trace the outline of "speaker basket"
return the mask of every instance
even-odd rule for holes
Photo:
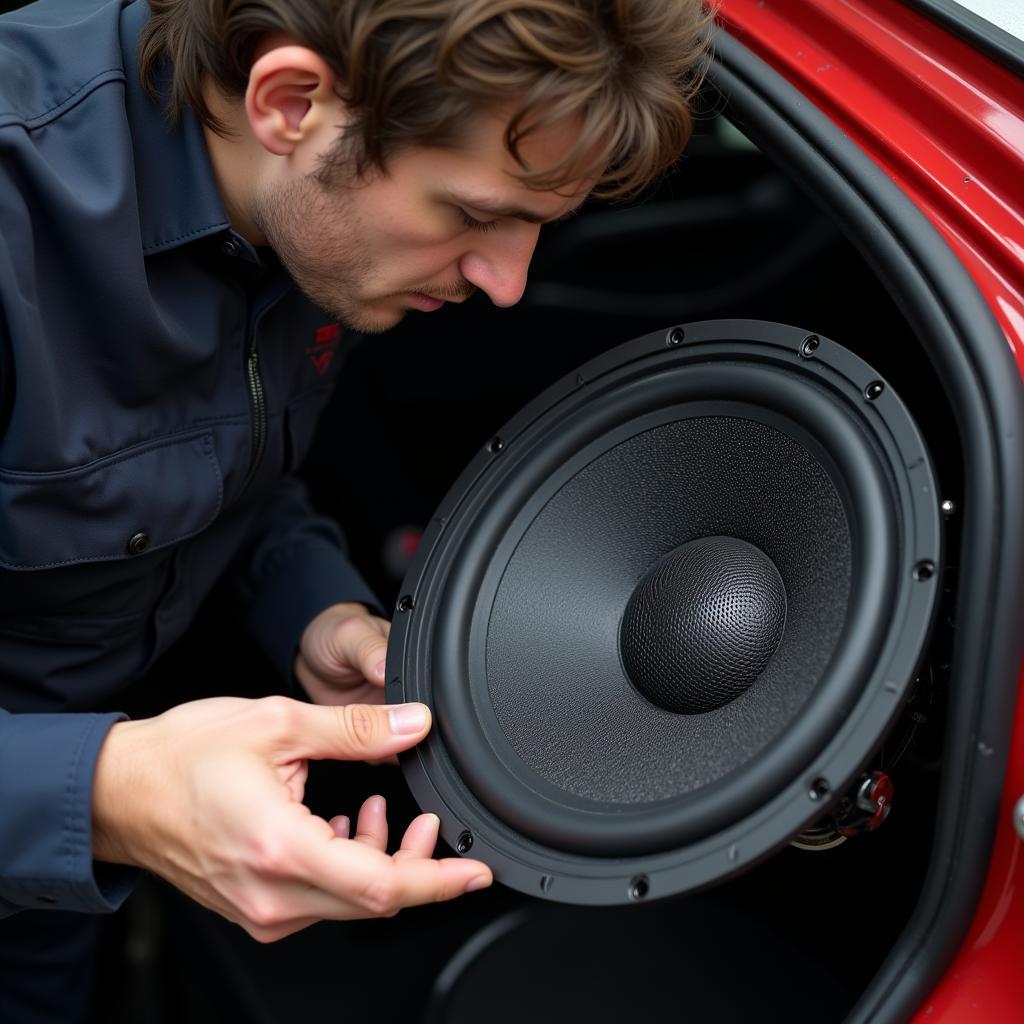
[[[423,701],[433,708],[436,727],[423,743],[400,757],[406,779],[422,808],[439,814],[448,844],[491,865],[499,882],[564,903],[612,904],[682,892],[733,875],[782,845],[825,811],[876,749],[903,705],[926,643],[936,603],[942,549],[938,500],[930,459],[909,413],[881,376],[841,345],[792,327],[754,321],[715,321],[679,326],[634,340],[593,360],[548,389],[507,424],[460,476],[429,525],[402,590],[388,644],[388,701]]]

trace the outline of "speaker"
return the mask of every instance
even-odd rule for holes
[[[423,701],[432,707],[436,725],[424,743],[400,757],[406,780],[421,807],[439,814],[444,839],[458,851],[487,861],[499,881],[523,892],[567,903],[614,904],[661,897],[704,886],[747,868],[814,822],[855,782],[901,709],[925,647],[935,610],[941,561],[941,519],[932,462],[910,414],[887,382],[858,356],[824,337],[782,324],[733,320],[673,326],[608,351],[550,387],[492,438],[457,480],[426,530],[397,605],[388,649],[388,701]]]

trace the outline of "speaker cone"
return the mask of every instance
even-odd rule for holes
[[[461,475],[427,530],[400,599],[388,648],[388,700],[422,700],[434,708],[435,728],[424,743],[401,757],[406,777],[421,806],[438,814],[448,843],[491,864],[498,880],[529,893],[573,903],[615,903],[678,893],[743,870],[811,823],[862,767],[901,708],[925,644],[936,601],[941,523],[930,459],[908,412],[880,375],[845,348],[795,328],[753,321],[717,321],[659,331],[605,354],[553,386],[505,426]]]

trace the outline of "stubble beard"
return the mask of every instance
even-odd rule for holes
[[[314,174],[288,183],[274,185],[257,196],[253,217],[255,223],[299,289],[328,316],[352,330],[367,333],[380,333],[394,327],[404,314],[400,311],[376,314],[355,298],[371,276],[372,264],[361,243],[363,236],[359,215],[350,196],[335,183],[329,193]],[[330,225],[329,231],[319,236],[325,225]]]

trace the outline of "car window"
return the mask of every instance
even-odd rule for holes
[[[960,6],[1019,40],[1024,41],[1024,7],[1015,0],[959,0],[959,4],[950,4],[951,7]]]
[[[918,0],[902,0],[906,5],[914,8],[1019,76],[1024,78],[1024,7],[1019,0]]]

